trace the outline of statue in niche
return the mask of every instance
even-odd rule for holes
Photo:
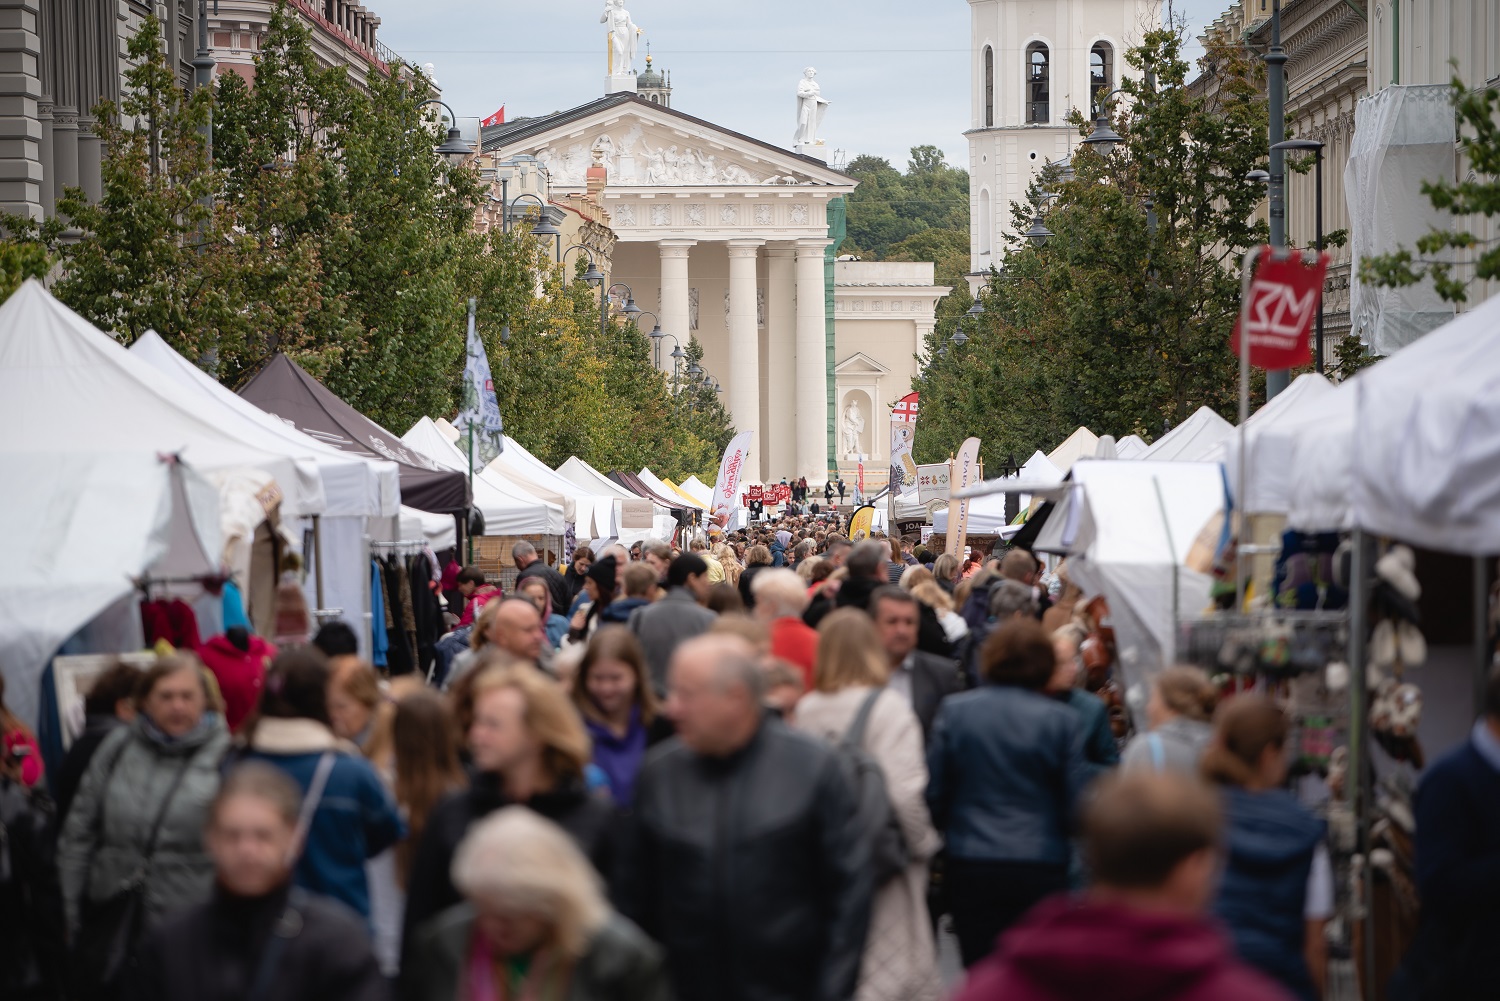
[[[797,101],[798,107],[797,130],[793,141],[798,145],[819,145],[817,134],[821,126],[829,101],[821,97],[821,89],[815,78],[816,70],[812,67],[807,67],[797,87]]]
[[[690,287],[688,299],[689,313],[689,327],[690,331],[695,331],[699,329],[699,310],[700,298],[699,289],[695,287]]]
[[[614,75],[634,74],[633,62],[638,50],[639,38],[642,31],[633,21],[629,13],[624,7],[624,0],[606,0],[606,7],[599,21],[609,27],[609,74]]]
[[[857,401],[851,396],[842,417],[841,426],[845,454],[857,454],[861,453],[860,438],[867,424]]]
[[[764,328],[766,324],[765,317],[765,289],[757,286],[756,293],[756,306],[757,328]]]

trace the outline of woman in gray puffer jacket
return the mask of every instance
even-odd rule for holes
[[[1211,721],[1218,698],[1218,692],[1203,671],[1192,666],[1178,665],[1165,668],[1153,679],[1150,698],[1145,709],[1150,732],[1134,735],[1122,754],[1122,767],[1127,770],[1174,771],[1197,776],[1200,758],[1213,733]]]
[[[59,843],[58,862],[69,931],[75,941],[88,903],[102,903],[124,887],[144,861],[156,817],[163,817],[154,852],[145,871],[144,932],[172,911],[207,900],[213,884],[214,868],[202,842],[206,816],[220,782],[219,765],[230,739],[198,660],[189,655],[164,658],[143,673],[134,695],[139,714],[133,722],[111,733],[93,756],[69,812]],[[91,971],[75,971],[86,978]]]

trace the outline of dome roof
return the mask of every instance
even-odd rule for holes
[[[636,76],[637,89],[660,89],[664,87],[665,81],[663,74],[652,67],[652,58],[649,53],[646,57],[646,69]]]

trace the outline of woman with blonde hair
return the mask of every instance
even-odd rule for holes
[[[933,565],[932,571],[940,587],[951,594],[957,585],[960,569],[959,561],[956,556],[945,552],[937,557]]]
[[[908,700],[886,686],[890,672],[886,653],[869,615],[854,609],[836,609],[820,622],[814,689],[797,702],[794,726],[838,744],[862,718],[865,722],[860,746],[879,764],[908,854],[908,866],[876,888],[856,1001],[931,1001],[941,994],[932,928],[927,909],[928,861],[940,845],[923,798],[928,779],[921,728]]]
[[[1213,739],[1201,758],[1202,775],[1220,787],[1224,809],[1226,856],[1214,912],[1229,932],[1240,958],[1282,984],[1292,995],[1304,1001],[1313,1001],[1323,995],[1327,962],[1325,926],[1333,911],[1333,877],[1324,838],[1325,826],[1286,792],[1288,720],[1281,708],[1264,696],[1244,693],[1227,701],[1215,715]]]
[[[969,625],[954,609],[953,598],[939,586],[931,574],[919,567],[908,571],[907,576],[911,576],[913,571],[919,571],[927,575],[925,579],[919,578],[908,589],[917,600],[934,611],[941,626],[945,637],[950,644],[956,644],[970,633]]]
[[[556,1001],[668,1001],[670,990],[661,951],[637,927],[609,907],[597,874],[566,832],[531,811],[510,805],[475,825],[460,845],[453,861],[452,876],[465,901],[441,913],[417,935],[403,973],[403,997],[412,1001],[512,1001],[517,998]]]
[[[328,710],[335,735],[357,746],[367,755],[378,731],[388,728],[394,709],[382,690],[379,677],[372,666],[351,655],[329,658],[330,676]]]
[[[1149,732],[1135,735],[1126,746],[1121,759],[1121,766],[1126,769],[1169,770],[1196,774],[1203,751],[1212,737],[1213,729],[1210,721],[1218,699],[1218,692],[1201,669],[1183,664],[1164,668],[1152,681],[1146,712]]]
[[[723,565],[725,582],[737,587],[739,580],[744,568],[733,548],[726,543],[721,542],[714,545],[712,555]]]
[[[523,805],[554,821],[567,831],[606,877],[611,856],[614,809],[607,799],[589,794],[584,773],[592,758],[590,741],[572,699],[558,683],[531,666],[518,664],[496,667],[481,663],[470,688],[472,719],[466,736],[475,771],[469,788],[444,798],[432,811],[411,863],[404,940],[409,945],[420,924],[460,900],[448,876],[454,853],[472,824],[505,805]]]

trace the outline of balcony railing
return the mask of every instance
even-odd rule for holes
[[[1027,106],[1027,116],[1026,120],[1028,124],[1045,124],[1050,122],[1050,101],[1040,101],[1038,102],[1029,102]]]

